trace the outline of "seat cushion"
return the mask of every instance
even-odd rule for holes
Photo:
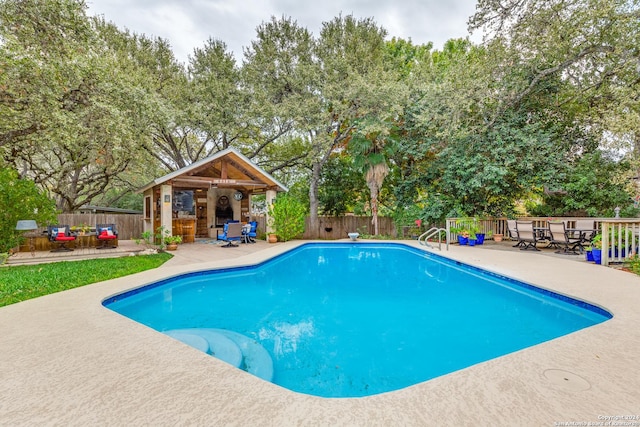
[[[57,241],[71,241],[75,240],[75,237],[71,236],[58,235],[55,239]]]
[[[102,233],[96,237],[101,240],[110,240],[115,239],[118,237],[114,235],[102,234]]]

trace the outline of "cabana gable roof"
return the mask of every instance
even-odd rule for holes
[[[289,189],[282,184],[236,149],[230,147],[183,168],[156,179],[138,190],[138,192],[143,192],[160,184],[171,184],[175,187],[184,188],[193,188],[210,186],[214,187],[243,189],[250,192],[254,192],[262,190],[274,190],[285,193]]]

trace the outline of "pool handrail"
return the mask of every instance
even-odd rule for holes
[[[442,238],[442,232],[444,232],[446,237],[446,250],[449,251],[449,243],[448,234],[446,233],[446,229],[437,227],[433,227],[428,230],[418,237],[419,244],[432,248],[436,248],[428,243],[428,239],[432,237],[437,234],[438,236],[438,248],[441,252]]]

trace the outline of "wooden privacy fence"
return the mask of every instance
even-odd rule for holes
[[[374,229],[371,216],[342,216],[338,217],[328,216],[321,216],[319,219],[319,229],[316,234],[310,227],[310,219],[308,216],[305,221],[305,231],[303,237],[305,239],[311,239],[316,238],[326,240],[332,240],[348,238],[348,232],[357,232],[361,234],[365,234],[374,235]],[[385,235],[396,236],[396,228],[392,218],[384,217],[378,217],[378,227],[380,235]]]
[[[302,239],[311,239],[334,240],[348,238],[347,232],[356,232],[373,235],[374,231],[371,216],[343,216],[339,217],[327,216],[319,216],[319,229],[315,234],[310,227],[310,218],[306,216],[305,223],[305,230]],[[396,228],[392,219],[387,217],[378,217],[379,235],[396,236]],[[264,216],[254,218],[258,223],[258,235],[266,233],[266,222]]]
[[[132,214],[111,214],[92,213],[88,214],[58,214],[58,224],[66,224],[73,226],[87,225],[93,229],[98,224],[115,224],[118,232],[118,236],[120,240],[131,240],[140,238],[143,231],[143,216]]]

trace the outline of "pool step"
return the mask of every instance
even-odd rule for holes
[[[173,330],[169,331],[166,331],[165,334],[199,350],[209,354],[210,348],[209,342],[200,336],[196,334],[191,333],[185,330]]]
[[[271,382],[273,378],[273,362],[269,354],[260,343],[246,336],[230,330],[209,328],[189,328],[165,331],[164,333],[182,342],[228,363],[235,367],[242,369],[258,377]]]

